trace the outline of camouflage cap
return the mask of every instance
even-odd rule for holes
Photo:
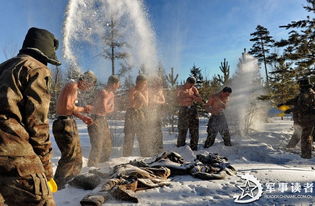
[[[118,77],[119,76],[113,75],[112,75],[108,78],[107,85],[112,85],[119,82],[120,81]]]
[[[96,76],[95,75],[92,71],[86,71],[86,72],[81,75],[80,74],[79,80],[80,80],[84,81],[88,83],[95,84],[97,80]]]
[[[194,83],[196,83],[196,79],[193,77],[189,77],[186,79],[186,83],[196,84]]]
[[[146,81],[148,79],[143,75],[138,75],[136,79],[136,83],[143,81]]]

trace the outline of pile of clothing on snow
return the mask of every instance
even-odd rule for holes
[[[214,154],[209,153],[197,155],[196,159],[192,162],[186,162],[179,153],[171,152],[164,152],[153,161],[149,163],[135,160],[128,163],[115,166],[112,173],[109,175],[95,170],[94,172],[81,175],[77,177],[70,182],[70,185],[85,189],[93,189],[100,185],[103,179],[105,179],[100,191],[89,194],[83,198],[80,202],[82,206],[99,206],[110,199],[114,199],[137,203],[138,199],[135,195],[136,191],[169,185],[170,181],[167,177],[178,175],[190,175],[196,178],[207,180],[223,179],[228,176],[235,175],[237,170],[227,162],[227,158]]]

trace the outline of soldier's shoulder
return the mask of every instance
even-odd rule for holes
[[[28,55],[19,55],[16,57],[19,61],[23,62],[23,66],[27,68],[30,71],[37,70],[41,70],[42,72],[46,72],[50,71],[47,66],[42,63],[34,58]]]

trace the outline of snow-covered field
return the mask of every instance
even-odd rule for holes
[[[225,147],[220,136],[218,136],[214,145],[207,149],[202,148],[206,137],[206,129],[207,119],[200,119],[200,130],[199,149],[195,152],[191,151],[189,147],[183,147],[179,148],[175,147],[177,137],[176,133],[170,135],[167,129],[164,129],[164,147],[166,151],[174,151],[179,153],[187,160],[193,160],[196,154],[202,153],[206,151],[213,153],[217,153],[228,158],[230,163],[238,170],[238,175],[243,175],[249,172],[252,175],[261,183],[263,195],[257,200],[249,204],[256,205],[312,205],[315,200],[315,191],[313,191],[313,182],[315,186],[315,158],[308,160],[301,158],[299,154],[299,144],[295,150],[287,151],[285,147],[293,132],[292,123],[290,119],[281,120],[277,118],[272,118],[269,123],[265,123],[265,128],[261,131],[253,131],[247,136],[232,136],[232,147]],[[139,200],[138,205],[240,205],[234,202],[235,197],[241,195],[242,191],[239,187],[244,188],[246,181],[239,176],[233,176],[223,180],[217,180],[207,181],[196,179],[190,176],[176,176],[171,178],[171,185],[139,192],[136,193]],[[123,140],[123,122],[119,122],[115,121],[110,123],[114,137],[114,147],[111,160],[101,167],[108,168],[123,163],[135,158],[140,158],[137,143],[134,153],[134,157],[125,158],[121,156],[121,147]],[[68,186],[64,189],[53,194],[58,205],[63,206],[78,206],[81,199],[87,194],[93,192],[75,188]],[[88,133],[86,127],[82,122],[78,120],[78,125],[84,157],[84,165],[83,172],[87,171],[86,164],[90,146]],[[53,143],[54,157],[53,156],[54,169],[56,168],[60,153],[51,134]],[[130,203],[113,200],[109,200],[105,205],[134,205]],[[254,189],[253,181],[249,185],[252,190],[252,195],[256,198],[258,189]],[[244,200],[250,198],[250,193],[245,193]],[[185,140],[188,144],[189,139]],[[99,187],[94,190],[98,191]]]

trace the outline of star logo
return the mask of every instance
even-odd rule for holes
[[[246,180],[244,185],[242,186],[237,186],[241,191],[241,195],[235,197],[235,198],[234,202],[239,203],[249,203],[259,199],[261,197],[262,193],[262,187],[259,181],[253,176],[248,173],[244,175],[239,176],[243,179]]]

